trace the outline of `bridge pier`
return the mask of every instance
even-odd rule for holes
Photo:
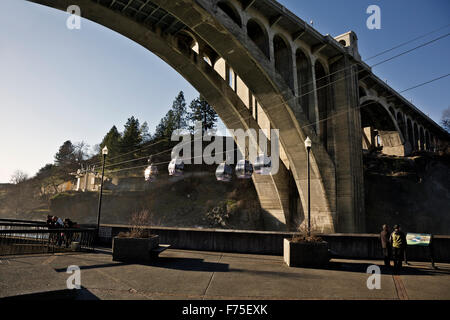
[[[336,81],[333,86],[333,93],[332,98],[333,102],[332,111],[330,115],[332,123],[334,142],[334,161],[336,168],[336,199],[337,219],[336,223],[338,232],[357,232],[364,231],[364,183],[361,142],[362,140],[362,134],[359,107],[358,86],[358,81],[354,66],[350,68],[351,64],[347,56],[343,56],[341,59],[330,65],[331,82]],[[334,74],[332,73],[345,68],[345,71]]]

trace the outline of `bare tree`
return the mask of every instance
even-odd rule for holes
[[[450,132],[450,106],[442,112],[442,118],[441,123],[445,130],[448,130],[446,131]]]
[[[28,178],[28,174],[21,170],[16,170],[11,177],[10,180],[11,183],[17,185],[27,180]]]
[[[90,147],[86,142],[82,141],[80,142],[76,142],[74,145],[74,154],[77,162],[80,163],[84,160],[85,160],[88,155],[89,149]]]
[[[24,210],[25,205],[26,191],[26,187],[24,183],[28,180],[28,175],[24,172],[20,170],[16,170],[11,177],[10,182],[15,185],[11,190],[8,197],[11,204],[14,208],[15,213],[18,214],[19,212]]]

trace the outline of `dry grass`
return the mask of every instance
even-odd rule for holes
[[[308,231],[307,224],[300,224],[298,228],[298,230],[299,234],[293,235],[291,241],[296,242],[323,242],[324,240],[320,237],[315,234],[314,235],[314,230],[317,230],[316,225],[314,221],[311,221],[311,233],[308,237]]]
[[[151,231],[147,227],[150,223],[151,220],[149,210],[141,210],[141,211],[133,213],[130,222],[131,227],[129,232],[123,232],[119,233],[119,237],[142,238],[147,238],[152,237]]]

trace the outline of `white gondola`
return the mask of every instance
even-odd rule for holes
[[[236,176],[241,179],[250,179],[253,173],[253,165],[247,160],[239,160],[237,164],[236,165],[235,172],[236,170]]]
[[[150,182],[155,180],[157,175],[158,175],[158,169],[154,164],[150,164],[144,171],[145,181]]]
[[[184,163],[181,159],[175,158],[176,159],[172,159],[168,166],[169,175],[174,176],[179,176],[183,175],[184,169]]]
[[[271,171],[272,167],[271,166],[271,158],[267,156],[264,154],[259,154],[256,159],[254,165],[254,172],[257,174],[265,175],[269,175]]]
[[[232,179],[232,167],[224,162],[220,164],[219,165],[216,170],[215,174],[218,181],[230,182]]]

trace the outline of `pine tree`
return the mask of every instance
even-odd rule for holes
[[[163,139],[165,138],[170,140],[171,137],[173,132],[177,127],[176,118],[174,114],[173,110],[169,110],[166,115],[162,118],[159,124],[157,125],[154,136],[154,139]]]
[[[206,130],[214,128],[216,124],[218,116],[214,109],[209,105],[207,101],[200,96],[192,101],[189,106],[191,111],[189,114],[189,119],[191,122],[202,121],[202,134],[206,132]],[[193,131],[195,123],[189,128]]]
[[[143,142],[147,142],[151,140],[152,138],[151,134],[149,133],[149,129],[148,124],[146,121],[141,125],[140,130]]]
[[[100,154],[105,145],[108,149],[108,158],[111,158],[117,156],[120,152],[120,143],[121,135],[117,129],[118,128],[114,125],[104,137],[101,143],[100,144]]]
[[[188,127],[188,116],[186,108],[186,104],[183,91],[180,91],[178,95],[175,99],[172,105],[172,109],[175,125],[176,123],[176,129],[187,129]]]
[[[64,179],[64,180],[70,177],[70,173],[74,172],[78,169],[79,165],[76,155],[76,149],[70,140],[66,140],[55,155],[55,162],[56,168],[55,172],[59,178]]]
[[[125,153],[129,152],[137,148],[142,142],[142,137],[140,129],[139,120],[133,117],[128,118],[127,122],[124,127],[126,127],[120,140],[120,152]]]
[[[68,140],[64,142],[62,146],[60,146],[59,151],[55,154],[54,159],[55,157],[55,164],[58,166],[64,166],[73,165],[76,161],[76,157],[74,153],[75,149],[74,146],[70,140]]]
[[[155,133],[152,140],[163,139],[165,138],[170,140],[173,132],[178,129],[182,130],[189,128],[188,123],[188,113],[186,109],[186,104],[183,91],[181,90],[173,102],[172,107],[160,121],[155,130]]]

